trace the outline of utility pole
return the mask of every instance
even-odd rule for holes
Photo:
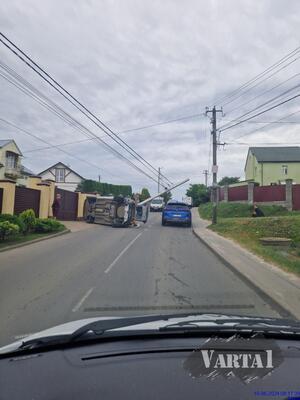
[[[206,109],[206,116],[208,113],[212,113],[212,117],[211,121],[212,125],[212,130],[211,135],[212,133],[213,155],[213,159],[212,172],[213,176],[212,191],[212,201],[213,205],[212,216],[212,224],[216,224],[217,222],[217,173],[218,169],[217,162],[217,123],[216,118],[217,112],[221,112],[223,115],[223,113],[222,109],[218,110],[217,110],[215,106],[211,109],[213,110]]]
[[[98,175],[98,182],[102,181],[101,180],[101,175]]]
[[[160,185],[161,173],[161,169],[159,166],[158,171],[158,193],[160,193]]]
[[[205,176],[205,185],[207,188],[208,184],[208,175],[209,171],[208,170],[204,170],[203,173]]]

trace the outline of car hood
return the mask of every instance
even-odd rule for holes
[[[237,324],[237,320],[241,323],[245,320],[253,320],[253,324],[259,322],[272,324],[273,321],[278,321],[278,319],[272,318],[264,318],[234,315],[216,314],[193,314],[186,316],[170,316],[166,319],[163,315],[158,315],[156,320],[148,322],[138,323],[123,327],[111,329],[111,331],[121,331],[156,330],[171,324],[186,323],[197,320],[201,320],[196,324],[199,326],[212,327],[216,326],[222,322],[228,326],[233,326]],[[27,341],[64,335],[71,335],[78,329],[90,323],[119,319],[121,322],[128,317],[118,317],[114,316],[106,317],[101,317],[82,319],[69,322],[55,326],[50,328],[30,335],[22,339],[7,345],[0,348],[0,354],[12,352],[16,350]],[[151,317],[156,317],[152,315]]]

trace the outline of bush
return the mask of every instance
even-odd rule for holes
[[[23,233],[25,229],[25,225],[24,223],[18,216],[9,214],[0,214],[0,222],[7,221],[13,224],[18,226],[19,227],[19,231]]]
[[[0,224],[0,240],[6,240],[4,239],[11,235],[16,234],[19,232],[19,226],[8,221],[1,221]]]
[[[218,204],[218,216],[221,218],[246,217],[252,217],[253,206],[246,203],[232,202],[222,202]],[[264,212],[265,216],[284,216],[290,214],[288,210],[282,206],[276,205],[266,205],[260,206],[259,204],[259,208]],[[211,202],[207,203],[199,206],[199,212],[201,217],[205,219],[211,219],[213,206]]]
[[[24,233],[26,234],[33,230],[36,222],[36,219],[34,211],[35,210],[29,209],[24,211],[19,215],[20,220],[23,221],[23,222],[25,226]]]
[[[40,233],[53,232],[62,230],[64,227],[64,225],[59,222],[59,221],[51,219],[36,219],[35,226],[34,228],[35,232]]]

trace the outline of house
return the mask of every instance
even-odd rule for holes
[[[285,179],[292,179],[294,183],[300,183],[300,147],[249,147],[245,167],[245,180],[257,182],[262,186],[285,183]]]
[[[20,178],[21,166],[21,160],[22,154],[19,148],[16,144],[14,140],[10,139],[0,140],[0,180],[7,179],[16,181],[19,176]]]
[[[20,174],[18,178],[17,179],[17,185],[22,186],[27,186],[28,178],[32,176],[36,176],[36,174],[32,171],[23,165],[21,165],[20,172]]]
[[[61,162],[59,162],[43,171],[38,174],[43,180],[50,179],[55,181],[55,185],[59,188],[75,192],[74,191],[78,188],[77,187],[84,179],[83,177],[73,170],[67,165]]]

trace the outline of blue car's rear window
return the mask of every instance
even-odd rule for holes
[[[167,210],[176,210],[189,211],[189,207],[185,204],[181,203],[170,203],[172,204],[167,204],[166,208],[164,209]]]

